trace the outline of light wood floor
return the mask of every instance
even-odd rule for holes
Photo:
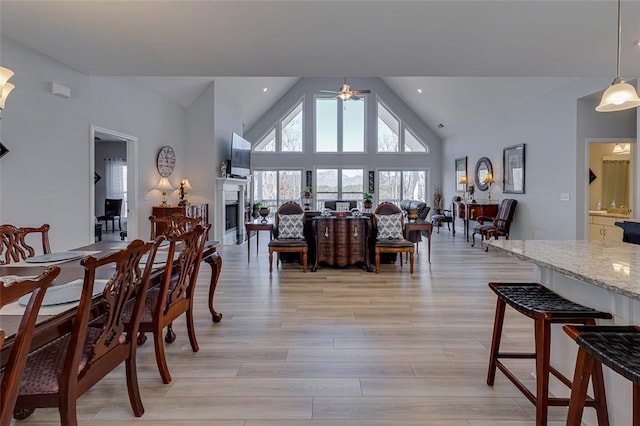
[[[157,372],[151,339],[137,351],[141,391],[146,413],[137,419],[130,410],[122,368],[113,373],[78,400],[79,423],[98,426],[109,425],[312,426],[359,426],[366,425],[423,426],[444,425],[459,426],[534,425],[534,408],[499,372],[494,388],[484,384],[496,296],[486,287],[489,281],[531,281],[534,267],[496,252],[471,247],[459,232],[454,239],[446,229],[433,236],[431,265],[427,265],[426,244],[421,244],[413,276],[406,265],[382,265],[379,275],[357,268],[335,269],[322,266],[317,273],[303,273],[298,264],[284,264],[269,277],[265,233],[257,257],[254,237],[249,264],[246,245],[222,247],[223,266],[215,306],[224,316],[220,324],[212,324],[206,304],[209,267],[203,263],[200,274],[196,323],[200,352],[191,352],[183,321],[175,324],[178,339],[166,349],[173,382],[163,386]],[[503,349],[532,349],[532,322],[513,311],[507,313]],[[40,409],[19,425],[58,424],[57,409]],[[550,416],[553,425],[564,425],[566,409],[551,407]],[[530,377],[532,362],[524,359],[517,367],[524,377]]]

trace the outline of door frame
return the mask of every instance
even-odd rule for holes
[[[138,237],[138,165],[138,138],[130,135],[93,125],[90,125],[89,150],[89,182],[94,182],[95,166],[95,136],[96,132],[108,134],[118,138],[122,139],[126,142],[127,160],[127,238],[130,242]],[[90,185],[89,201],[90,205],[89,212],[89,231],[88,240],[92,244],[95,240],[94,228],[95,218],[95,185]]]

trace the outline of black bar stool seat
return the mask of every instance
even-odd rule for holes
[[[487,384],[493,386],[497,368],[536,406],[536,426],[547,425],[548,406],[569,406],[569,398],[549,398],[549,375],[552,374],[565,385],[571,389],[571,381],[550,365],[551,323],[595,325],[595,319],[610,319],[612,315],[573,302],[555,293],[539,283],[498,283],[492,282],[488,285],[498,296],[497,301],[487,380]],[[517,311],[534,320],[535,353],[512,352],[500,352],[500,343],[504,321],[505,310],[507,304]],[[536,369],[536,387],[535,394],[524,385],[502,362],[500,358],[521,359],[535,359]],[[585,404],[596,408],[599,419],[608,417],[601,368],[594,368],[594,398],[585,399]]]
[[[580,425],[585,401],[587,386],[595,368],[603,364],[633,383],[633,426],[640,426],[640,327],[632,326],[575,326],[565,325],[563,328],[567,334],[575,340],[579,347],[570,402],[567,425]]]

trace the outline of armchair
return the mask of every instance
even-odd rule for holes
[[[115,232],[115,219],[118,218],[119,232],[121,229],[121,212],[123,200],[121,199],[105,199],[104,215],[98,217],[97,220],[100,221],[104,221],[106,230],[108,230],[108,221],[110,220],[112,223],[112,232]]]
[[[274,239],[269,242],[269,272],[272,273],[272,269],[273,252],[278,253],[277,262],[277,267],[280,261],[279,252],[300,253],[300,260],[303,268],[303,272],[307,272],[308,244],[304,237],[304,229],[305,213],[302,207],[296,202],[291,201],[285,203],[279,207],[274,216],[274,226],[273,231]]]
[[[451,230],[450,225],[455,219],[453,215],[454,207],[454,203],[459,202],[463,199],[459,196],[453,196],[450,209],[435,208],[434,213],[431,218],[433,225],[437,227],[438,234],[442,223],[446,223],[449,230]]]
[[[402,266],[402,253],[409,253],[410,259],[410,273],[413,273],[414,267],[414,256],[415,248],[413,242],[404,239],[403,215],[399,207],[392,203],[388,202],[383,202],[376,207],[373,217],[373,222],[374,232],[376,236],[375,249],[375,270],[378,274],[380,265],[380,257],[382,253],[400,253],[400,261]]]
[[[475,244],[475,235],[479,233],[481,235],[481,239],[489,240],[492,236],[497,240],[499,236],[503,236],[507,239],[509,239],[510,226],[513,219],[518,200],[510,199],[504,199],[500,204],[496,217],[477,216],[476,221],[480,224],[474,227],[472,237],[472,248]],[[488,246],[486,246],[484,251],[488,251]]]

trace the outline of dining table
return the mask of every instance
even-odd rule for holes
[[[56,260],[65,257],[69,252],[62,252],[39,256],[39,260],[35,262],[28,260],[10,264],[0,265],[0,277],[13,278],[37,276],[50,266],[55,264],[60,267],[60,273],[50,286],[45,297],[55,295],[50,305],[43,304],[39,313],[31,347],[36,348],[62,335],[72,324],[76,314],[78,297],[75,302],[69,299],[69,303],[58,303],[56,299],[64,296],[72,286],[78,286],[81,290],[84,273],[84,268],[81,264],[81,259],[88,254],[99,257],[126,247],[128,242],[103,241],[74,249],[70,252],[75,255],[70,260]],[[217,250],[219,241],[210,241],[205,244],[202,260],[211,266],[211,274],[209,289],[208,306],[213,322],[220,322],[223,315],[214,309],[214,298],[222,266],[222,260]],[[0,309],[0,327],[6,336],[0,358],[0,365],[6,364],[14,335],[17,331],[22,317],[20,302],[15,302]],[[164,262],[159,264],[158,259],[166,248],[161,245],[156,255],[156,260],[150,278],[150,286],[160,284],[164,275]],[[113,268],[106,267],[97,269],[94,286],[101,288],[98,283],[107,281],[113,274]],[[94,305],[98,306],[102,295],[101,291],[94,291]]]

